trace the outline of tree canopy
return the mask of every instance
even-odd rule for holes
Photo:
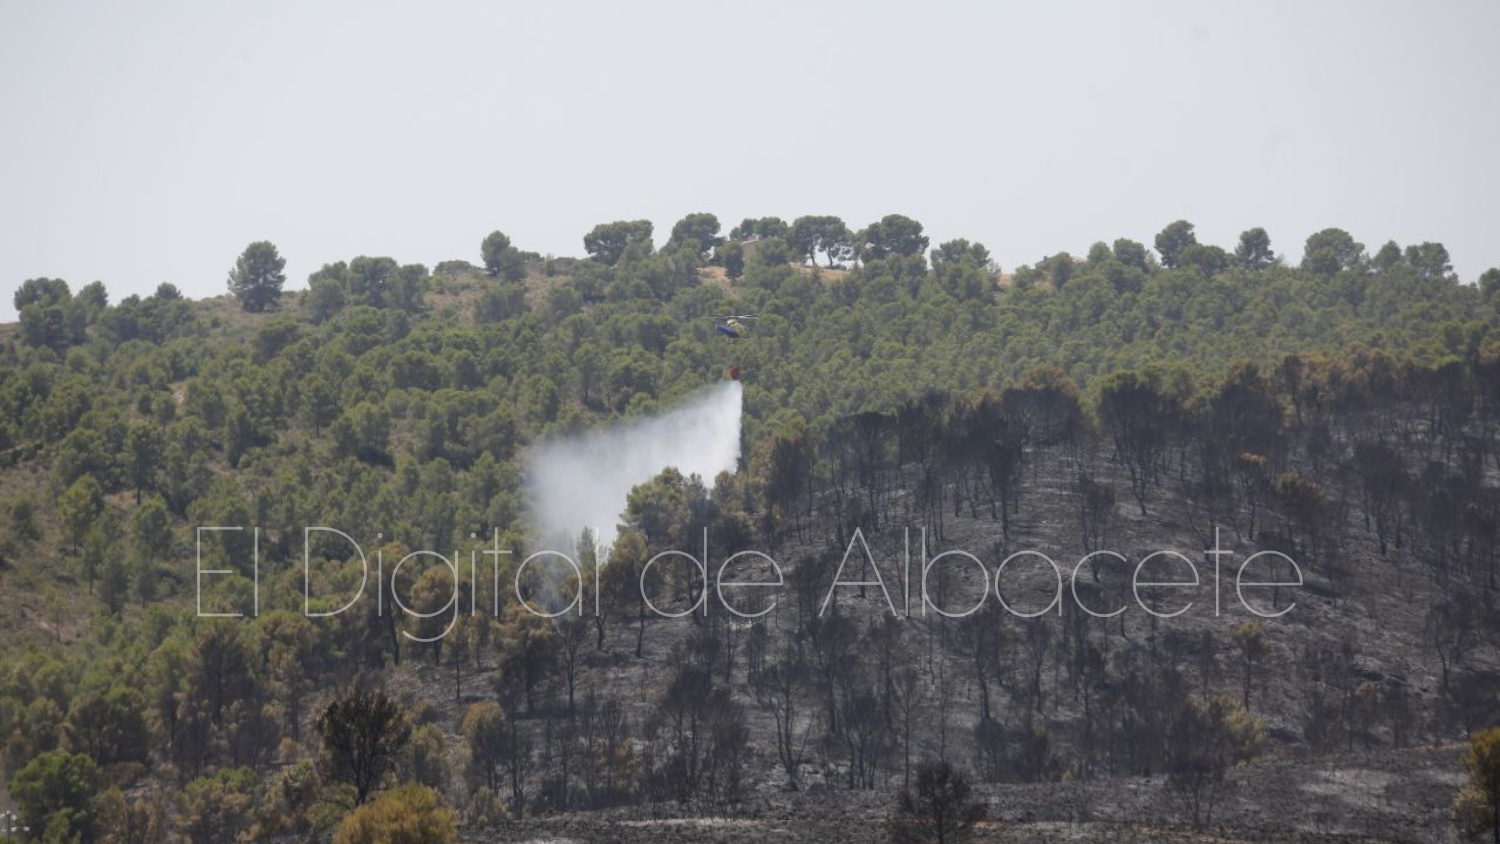
[[[284,269],[286,261],[270,241],[258,241],[249,245],[239,257],[230,272],[228,282],[230,291],[246,311],[261,312],[275,307],[280,298],[285,280]]]
[[[1190,222],[1173,222],[1153,244],[1105,236],[1000,273],[1002,257],[971,237],[933,237],[913,218],[891,214],[854,233],[836,216],[746,218],[720,243],[717,217],[688,214],[657,251],[649,221],[606,222],[587,236],[588,255],[541,258],[493,232],[473,255],[428,267],[386,255],[327,256],[303,292],[250,309],[241,299],[186,300],[173,285],[113,301],[102,285],[35,277],[15,291],[21,324],[0,333],[0,626],[16,645],[0,654],[0,761],[19,809],[50,837],[145,829],[132,840],[317,839],[342,826],[377,837],[420,815],[443,837],[451,811],[473,824],[638,805],[733,813],[766,789],[907,790],[902,830],[926,829],[934,803],[963,810],[957,784],[1129,779],[1152,770],[1184,819],[1206,822],[1231,769],[1270,744],[1292,756],[1401,748],[1477,729],[1493,713],[1494,591],[1500,588],[1500,494],[1493,443],[1500,419],[1500,269],[1460,280],[1442,243],[1385,244],[1370,257],[1348,231],[1319,231],[1301,261],[1272,252],[1270,233],[1250,227],[1232,244],[1199,243]],[[1316,561],[1305,573],[1321,604],[1305,624],[1207,616],[1179,624],[1065,611],[1028,626],[987,614],[971,621],[932,615],[887,621],[879,587],[840,588],[825,614],[818,605],[857,528],[882,566],[905,534],[943,551],[971,541],[985,554],[1034,542],[1072,552],[1224,541]],[[734,365],[742,370],[741,460],[716,478],[664,470],[620,500],[620,537],[554,582],[518,566],[540,544],[529,519],[528,460],[538,442],[677,408]],[[700,548],[706,530],[711,562],[754,547],[789,562],[775,623],[655,618],[645,604],[682,607],[721,582],[689,565],[646,565],[663,547]],[[1376,641],[1355,639],[1362,597],[1398,581],[1416,611],[1394,615]],[[1133,599],[1104,563],[1070,580],[1085,606],[1106,607]],[[600,616],[552,622],[525,613],[510,590],[548,607],[598,588]],[[973,584],[934,567],[930,597],[953,608]],[[418,609],[465,608],[442,644],[422,641],[454,619],[394,613],[396,597]],[[476,556],[474,570],[418,556],[392,569],[417,548]],[[1487,782],[1473,771],[1453,817],[1471,817]],[[724,338],[714,318],[757,313],[745,338]],[[369,568],[342,538],[302,532],[320,523],[356,532]],[[951,770],[926,775],[946,747]],[[508,552],[485,571],[489,542]],[[203,524],[248,529],[197,534]]]
[[[586,252],[597,261],[609,266],[615,265],[621,258],[628,247],[634,244],[643,244],[650,250],[653,227],[649,220],[633,220],[599,224],[584,237],[584,247]]]

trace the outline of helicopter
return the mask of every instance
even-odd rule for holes
[[[742,339],[748,335],[748,326],[744,321],[756,319],[759,314],[740,314],[710,317],[716,322],[716,330],[732,339]]]

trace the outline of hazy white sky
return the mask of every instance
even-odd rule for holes
[[[1177,217],[1196,223],[1200,240],[1231,247],[1243,228],[1266,226],[1276,249],[1297,260],[1309,232],[1339,225],[1372,249],[1384,242],[1444,241],[1464,281],[1500,262],[1500,2],[1013,3],[874,2],[412,3],[0,2],[0,319],[14,319],[11,292],[28,276],[105,281],[113,301],[170,280],[192,297],[222,294],[227,270],[248,241],[272,239],[288,260],[289,289],[323,263],[369,253],[430,265],[455,257],[477,262],[481,237],[498,227],[526,250],[581,255],[581,236],[598,222],[643,216],[656,222],[659,242],[675,220],[692,211],[714,211],[727,228],[744,216],[837,214],[856,227],[895,211],[922,220],[935,243],[958,235],[985,242],[1005,268],[1124,235],[1144,241]]]

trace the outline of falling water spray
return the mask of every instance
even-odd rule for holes
[[[549,440],[535,449],[526,461],[526,489],[532,523],[545,544],[556,549],[560,543],[572,543],[585,528],[593,530],[600,545],[612,545],[630,490],[668,468],[676,468],[685,476],[697,474],[709,485],[720,471],[734,471],[739,458],[743,393],[740,382],[731,380],[708,387],[679,406],[660,415],[626,422],[615,426]]]

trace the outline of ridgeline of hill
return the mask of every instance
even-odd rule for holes
[[[1439,243],[1367,250],[1337,228],[1314,234],[1298,267],[1276,258],[1264,230],[1248,230],[1233,251],[1197,243],[1188,223],[1168,225],[1151,251],[1126,239],[1001,273],[983,245],[955,239],[930,250],[920,224],[895,214],[854,233],[835,217],[747,220],[723,239],[713,215],[690,215],[659,250],[643,221],[603,224],[585,238],[588,259],[523,254],[497,231],[481,245],[482,267],[456,260],[429,268],[364,256],[323,266],[303,293],[285,294],[275,246],[253,243],[233,266],[230,297],[188,302],[172,286],[110,304],[104,287],[33,278],[15,294],[21,322],[0,332],[0,783],[36,828],[100,839],[138,825],[199,840],[297,840],[329,830],[357,803],[407,779],[430,788],[478,840],[510,813],[506,835],[613,834],[648,817],[740,815],[753,831],[808,809],[786,795],[819,788],[849,812],[849,829],[880,829],[894,789],[938,757],[968,771],[1002,826],[1100,820],[1099,837],[1229,820],[1248,841],[1263,833],[1442,839],[1461,775],[1450,748],[1431,777],[1415,744],[1455,742],[1495,721],[1500,538],[1500,270],[1461,285]],[[506,585],[529,544],[517,458],[542,438],[665,408],[736,364],[745,374],[742,470],[707,480],[666,473],[621,503],[623,532],[598,576],[585,553],[583,587],[601,589],[602,617],[547,622],[524,611],[487,576],[421,562],[368,587],[352,611],[304,616],[303,527],[337,526],[390,564],[416,549],[469,552],[478,536],[512,550],[493,581]],[[896,558],[909,530],[926,530],[934,550],[970,550],[990,566],[1022,548],[1054,550],[1065,571],[1087,551],[1177,549],[1201,563],[1218,529],[1239,551],[1280,550],[1305,566],[1296,613],[1260,620],[1241,610],[1164,620],[1140,610],[1104,620],[1070,608],[1029,621],[987,606],[973,617],[890,619],[876,590],[845,590],[827,615],[817,605],[857,527],[881,563]],[[742,549],[771,549],[788,570],[782,605],[758,624],[647,617],[637,593],[679,608],[702,584],[678,571],[642,573],[651,552],[696,546],[707,527],[714,562]],[[311,610],[336,611],[362,584],[345,543],[312,540]],[[335,699],[358,710],[391,743],[389,763],[362,766],[338,755]],[[1085,566],[1076,587],[1085,606],[1129,602],[1129,574]],[[1424,819],[1392,833],[1389,812],[1357,799],[1370,777],[1411,800]],[[436,645],[451,616],[420,619],[388,610],[397,595],[417,612],[441,611],[456,592],[498,612],[465,613]],[[984,588],[972,570],[935,572],[941,601],[968,603]],[[579,583],[543,583],[528,571],[521,588],[537,601],[565,599]],[[716,315],[758,313],[745,339],[723,337]],[[1319,811],[1288,812],[1286,782],[1303,780]],[[201,526],[244,526],[202,538],[202,600],[194,568]],[[257,619],[197,619],[203,611],[260,611]],[[397,707],[381,722],[379,701],[351,691],[380,689]],[[1096,809],[1049,803],[1044,783]],[[1016,582],[1045,594],[1050,580],[1034,571]],[[419,789],[380,797],[422,806]],[[1295,768],[1280,786],[1265,772]]]

